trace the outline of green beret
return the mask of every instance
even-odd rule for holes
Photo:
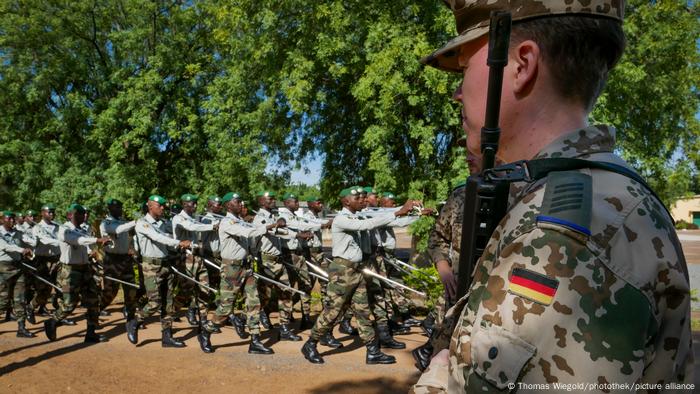
[[[390,199],[394,199],[396,198],[394,194],[390,192],[384,192],[383,194],[382,192],[382,197],[385,198]]]
[[[377,190],[370,186],[369,186],[363,188],[363,191],[368,194],[377,194]]]
[[[234,199],[241,200],[241,197],[239,193],[235,192],[228,192],[230,193],[226,193],[221,200],[221,201],[225,203],[230,201]]]
[[[106,200],[106,205],[111,206],[122,206],[123,204],[120,200],[112,198],[110,198]]]
[[[151,195],[148,199],[149,201],[153,201],[159,203],[160,205],[164,205],[168,202],[162,196],[158,195]]]
[[[2,210],[3,217],[14,217],[16,216],[14,212],[10,210],[4,210],[3,212]]]
[[[297,195],[293,193],[288,192],[283,195],[283,200],[293,199],[298,200],[298,196]]]
[[[198,196],[193,194],[188,193],[181,195],[180,200],[183,202],[197,202],[198,200]]]
[[[15,216],[18,217],[24,217],[24,213],[20,211],[16,211],[18,212],[15,212]]]
[[[261,191],[256,194],[257,197],[266,197],[275,198],[276,196],[274,192],[268,191]]]
[[[365,191],[361,187],[357,186],[352,186],[341,190],[341,191],[339,195],[341,197],[345,197],[351,195],[357,195]]]
[[[182,210],[182,206],[180,204],[176,203],[175,203],[169,208],[172,210]]]
[[[46,203],[48,204],[44,204],[41,208],[42,212],[44,210],[54,210],[56,209],[54,204],[50,203]]]
[[[26,216],[34,216],[38,213],[37,212],[31,209],[26,211]]]
[[[318,202],[322,201],[322,199],[316,196],[310,196],[312,197],[308,197],[306,200],[307,203]]]
[[[72,212],[85,213],[85,207],[81,205],[76,203],[72,203],[67,209],[67,212]]]
[[[222,202],[222,199],[218,196],[213,195],[208,197],[208,201],[213,202]]]

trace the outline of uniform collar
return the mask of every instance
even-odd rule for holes
[[[561,136],[552,142],[537,154],[533,159],[554,158],[574,158],[585,157],[597,153],[611,153],[614,147],[616,130],[613,127],[604,125],[596,125],[576,130]]]
[[[152,224],[158,222],[149,214],[151,213],[147,213],[145,217],[144,217],[147,222]]]

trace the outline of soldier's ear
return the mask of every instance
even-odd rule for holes
[[[514,96],[519,97],[528,95],[532,90],[541,70],[542,60],[539,44],[531,40],[524,40],[509,51],[509,61],[505,72],[512,80],[511,84]]]

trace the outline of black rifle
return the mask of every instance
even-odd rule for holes
[[[481,131],[481,149],[483,157],[482,172],[477,175],[471,175],[467,179],[459,263],[457,299],[463,297],[467,292],[471,284],[473,270],[495,228],[506,212],[509,187],[509,182],[495,181],[485,176],[486,171],[494,167],[500,133],[499,120],[503,74],[503,70],[507,63],[511,24],[510,12],[492,11],[490,23],[488,57],[489,75],[485,121]],[[448,304],[453,304],[456,300],[448,300]]]

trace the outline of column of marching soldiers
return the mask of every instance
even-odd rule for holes
[[[333,336],[333,327],[339,324],[339,332],[360,337],[367,347],[366,360],[367,364],[391,364],[396,358],[381,352],[380,348],[403,349],[405,344],[394,340],[393,335],[407,333],[421,322],[410,316],[410,295],[401,281],[401,274],[407,272],[395,255],[396,240],[393,228],[407,226],[420,215],[433,213],[412,199],[397,208],[393,193],[379,193],[370,187],[352,186],[339,192],[343,208],[334,218],[323,218],[324,204],[320,198],[308,198],[308,210],[299,211],[299,199],[292,193],[283,194],[283,206],[278,209],[274,191],[257,192],[258,211],[249,210],[240,194],[235,192],[207,197],[205,214],[197,214],[198,196],[186,193],[171,207],[162,196],[152,194],[142,206],[141,218],[129,221],[123,218],[122,202],[111,198],[105,202],[108,213],[99,225],[99,234],[94,234],[89,223],[89,210],[75,202],[66,209],[67,222],[56,223],[56,206],[46,203],[39,212],[28,210],[23,215],[4,210],[0,230],[0,311],[7,311],[6,320],[16,319],[18,323],[17,337],[35,337],[25,323],[37,324],[36,315],[42,315],[45,334],[52,341],[56,340],[59,326],[77,324],[69,317],[79,303],[87,310],[85,342],[103,342],[108,339],[98,332],[99,317],[110,315],[106,309],[114,300],[120,287],[123,291],[127,338],[134,345],[149,316],[160,315],[163,347],[185,347],[185,342],[173,337],[172,326],[184,308],[188,323],[197,329],[200,348],[206,353],[214,352],[211,334],[220,333],[222,325],[231,324],[241,339],[250,337],[249,354],[272,354],[273,350],[261,342],[261,329],[274,330],[267,311],[276,294],[279,322],[277,340],[302,341],[297,332],[312,329],[300,352],[312,363],[324,363],[316,345],[339,348],[344,345]],[[314,323],[311,319],[311,292],[318,280],[324,308]],[[322,229],[330,229],[332,236],[331,259],[323,251]],[[294,302],[301,302],[301,317],[297,330],[292,327]],[[350,324],[354,315],[358,329]]]

